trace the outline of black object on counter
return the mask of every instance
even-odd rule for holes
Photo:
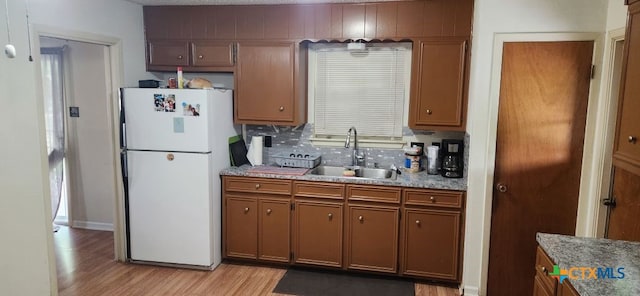
[[[241,136],[235,136],[229,138],[229,147],[231,166],[239,166],[250,163],[247,157],[247,150],[245,142]]]
[[[442,139],[442,146],[440,150],[442,151],[442,167],[441,172],[442,176],[449,178],[463,178],[464,160],[464,140],[446,139]]]
[[[139,80],[138,84],[139,88],[159,88],[159,82],[161,81],[155,80]]]

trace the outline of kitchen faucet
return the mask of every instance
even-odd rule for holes
[[[345,148],[349,148],[350,146],[351,133],[353,130],[354,138],[354,142],[352,154],[352,166],[365,166],[365,157],[364,152],[360,152],[358,146],[357,135],[357,131],[355,127],[351,127],[348,131],[347,136],[345,142]]]

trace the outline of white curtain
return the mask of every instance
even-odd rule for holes
[[[55,219],[60,203],[62,191],[64,173],[63,168],[65,153],[64,109],[64,96],[62,62],[62,56],[63,48],[41,48],[41,58],[46,128],[46,136],[48,156],[51,199],[52,211],[52,218]]]

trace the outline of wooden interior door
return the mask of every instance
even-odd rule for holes
[[[606,234],[607,238],[613,239],[635,241],[640,241],[640,224],[637,217],[640,212],[640,176],[634,174],[621,168],[616,168],[614,172],[613,190],[612,197],[615,204],[611,206],[608,221]]]
[[[573,235],[575,231],[587,106],[588,101],[593,41],[566,42],[516,42],[504,44],[502,66],[496,152],[487,295],[532,295],[534,281],[536,245],[536,232],[541,232]]]

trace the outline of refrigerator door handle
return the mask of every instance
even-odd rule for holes
[[[128,151],[125,150],[121,151],[121,164],[123,181],[128,181],[128,161],[127,152]],[[126,187],[125,190],[127,189]]]
[[[130,228],[129,205],[129,190],[128,167],[128,162],[127,151],[123,149],[121,152],[121,165],[123,186],[124,196],[125,223],[126,248],[126,257],[129,261],[131,257],[130,232]]]
[[[121,148],[125,148],[127,147],[126,138],[126,122],[125,117],[124,96],[124,89],[120,89],[120,142]]]

